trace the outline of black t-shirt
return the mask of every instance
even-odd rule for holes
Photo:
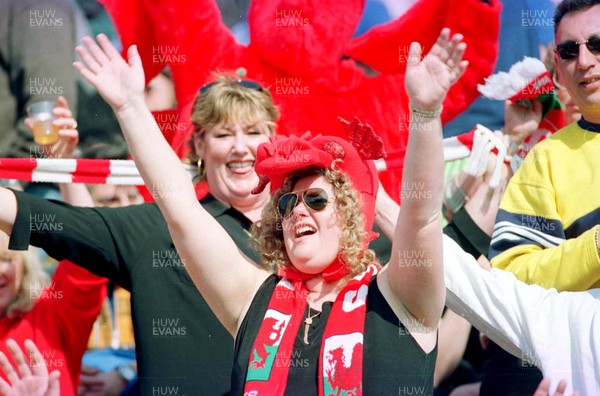
[[[364,335],[363,364],[363,395],[433,395],[433,375],[437,353],[437,347],[428,354],[423,351],[399,320],[380,292],[374,276],[369,287]],[[304,344],[304,326],[300,325],[291,354],[290,366],[285,395],[318,395],[318,361],[323,333],[331,310],[332,303],[325,303],[321,314],[314,319],[309,331],[309,345]],[[279,279],[274,275],[267,278],[255,296],[236,338],[234,364],[231,387],[233,395],[242,395],[248,366],[249,356],[276,285]]]

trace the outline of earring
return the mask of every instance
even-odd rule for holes
[[[199,180],[203,180],[205,178],[206,174],[206,169],[204,168],[202,159],[199,158],[197,162],[197,166],[198,176]]]

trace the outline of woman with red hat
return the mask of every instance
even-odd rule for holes
[[[443,177],[442,135],[440,118],[441,104],[449,88],[462,76],[468,62],[461,60],[466,46],[459,34],[452,36],[444,28],[432,50],[421,60],[421,46],[412,43],[406,75],[406,90],[411,101],[411,129],[402,190],[418,192],[407,196],[397,222],[391,261],[382,271],[372,251],[366,249],[373,220],[378,181],[372,160],[384,154],[381,142],[369,126],[356,121],[343,123],[350,141],[335,137],[306,134],[300,137],[279,137],[258,147],[256,169],[261,178],[257,192],[271,183],[272,203],[266,207],[255,233],[264,268],[253,267],[218,223],[197,202],[192,185],[175,154],[168,146],[143,101],[144,76],[137,48],[129,48],[127,63],[104,35],[97,36],[99,45],[89,38],[84,39],[85,47],[77,47],[83,62],[74,64],[85,79],[94,85],[115,111],[138,167],[165,217],[178,250],[192,279],[221,322],[237,338],[231,388],[234,394],[339,394],[343,391],[359,394],[431,393],[436,350],[437,326],[445,300],[442,258],[441,210]]]

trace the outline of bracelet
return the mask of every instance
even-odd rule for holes
[[[409,107],[412,113],[427,118],[435,118],[439,117],[442,112],[443,108],[442,104],[438,109],[434,110],[425,110],[418,107],[416,107],[411,104],[410,103]]]

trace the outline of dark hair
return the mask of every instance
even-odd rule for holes
[[[128,148],[123,136],[114,134],[108,139],[103,140],[92,137],[88,139],[81,149],[81,158],[102,159],[129,159],[129,153]]]
[[[565,15],[572,13],[581,12],[586,10],[596,5],[600,5],[600,0],[563,0],[557,7],[555,11],[554,18],[554,32],[556,33],[559,24]]]

